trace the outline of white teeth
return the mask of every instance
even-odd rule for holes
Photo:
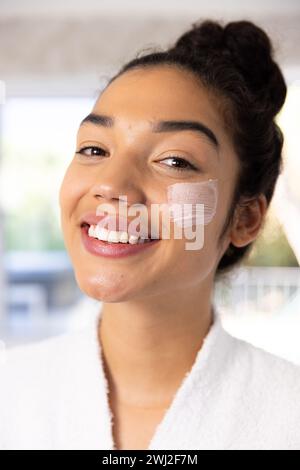
[[[136,244],[138,241],[139,237],[134,235],[130,235],[129,239],[129,243],[132,244]]]
[[[108,240],[109,233],[108,229],[107,231],[104,227],[95,226],[94,236],[97,238],[101,240],[106,241]]]
[[[119,233],[115,231],[109,231],[107,241],[109,242],[118,243],[119,241]]]
[[[133,244],[140,243],[144,243],[144,239],[139,238],[139,236],[134,235],[130,235],[124,231],[120,232],[112,230],[107,230],[106,228],[93,225],[89,225],[88,234],[90,237],[97,238],[100,240],[115,243],[128,243]]]
[[[88,230],[88,234],[90,237],[94,237],[95,235],[94,231],[95,227],[92,225],[91,225]]]
[[[119,241],[122,243],[127,243],[128,241],[128,233],[124,231],[120,233],[119,237]]]

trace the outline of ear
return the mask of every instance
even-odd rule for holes
[[[264,194],[260,194],[259,196],[244,201],[239,203],[236,208],[230,236],[231,243],[237,247],[242,247],[247,245],[256,238],[264,220],[265,214],[268,206],[266,198]]]

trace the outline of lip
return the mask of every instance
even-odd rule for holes
[[[83,245],[88,252],[94,255],[98,256],[102,256],[112,258],[120,258],[140,253],[157,244],[161,239],[155,239],[148,242],[132,244],[126,243],[116,243],[103,241],[89,236],[88,231],[89,225],[84,225],[80,227],[81,233],[81,237]]]

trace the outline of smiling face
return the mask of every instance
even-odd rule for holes
[[[129,71],[117,78],[104,90],[92,109],[94,118],[85,119],[78,131],[76,152],[67,170],[61,186],[60,194],[61,220],[65,243],[74,267],[76,279],[81,290],[89,296],[102,301],[117,302],[159,295],[172,295],[203,285],[211,287],[217,265],[230,240],[228,235],[221,247],[218,241],[229,209],[238,171],[238,161],[213,100],[190,73],[173,68],[161,66],[153,69]],[[167,191],[171,184],[183,182],[202,182],[217,178],[219,194],[215,216],[204,228],[204,246],[199,250],[185,250],[186,239],[171,238],[160,240],[148,248],[121,258],[99,256],[87,250],[82,241],[82,214],[95,212],[100,203],[110,203],[117,209],[121,195],[127,195],[127,205],[139,203],[146,205],[150,209],[151,203],[166,203]],[[173,125],[158,126],[157,121],[194,121],[202,125],[202,131],[189,128],[182,129]],[[100,115],[110,116],[110,120],[99,119]]]

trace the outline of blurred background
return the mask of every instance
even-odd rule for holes
[[[277,120],[285,135],[284,157],[285,169],[279,180],[265,226],[247,262],[216,286],[215,301],[221,313],[224,327],[233,334],[269,351],[300,364],[300,148],[298,136],[300,132],[300,4],[298,0],[241,2],[236,0],[227,1],[155,0],[149,2],[118,0],[80,0],[66,1],[0,0],[0,288],[0,341],[8,347],[42,339],[80,327],[97,313],[100,303],[86,297],[77,287],[70,261],[64,247],[59,220],[58,192],[62,178],[75,150],[75,138],[79,122],[90,110],[105,81],[142,48],[167,46],[194,21],[209,18],[225,21],[248,19],[264,28],[273,41],[277,60],[281,66],[288,84],[288,96],[284,107]]]

